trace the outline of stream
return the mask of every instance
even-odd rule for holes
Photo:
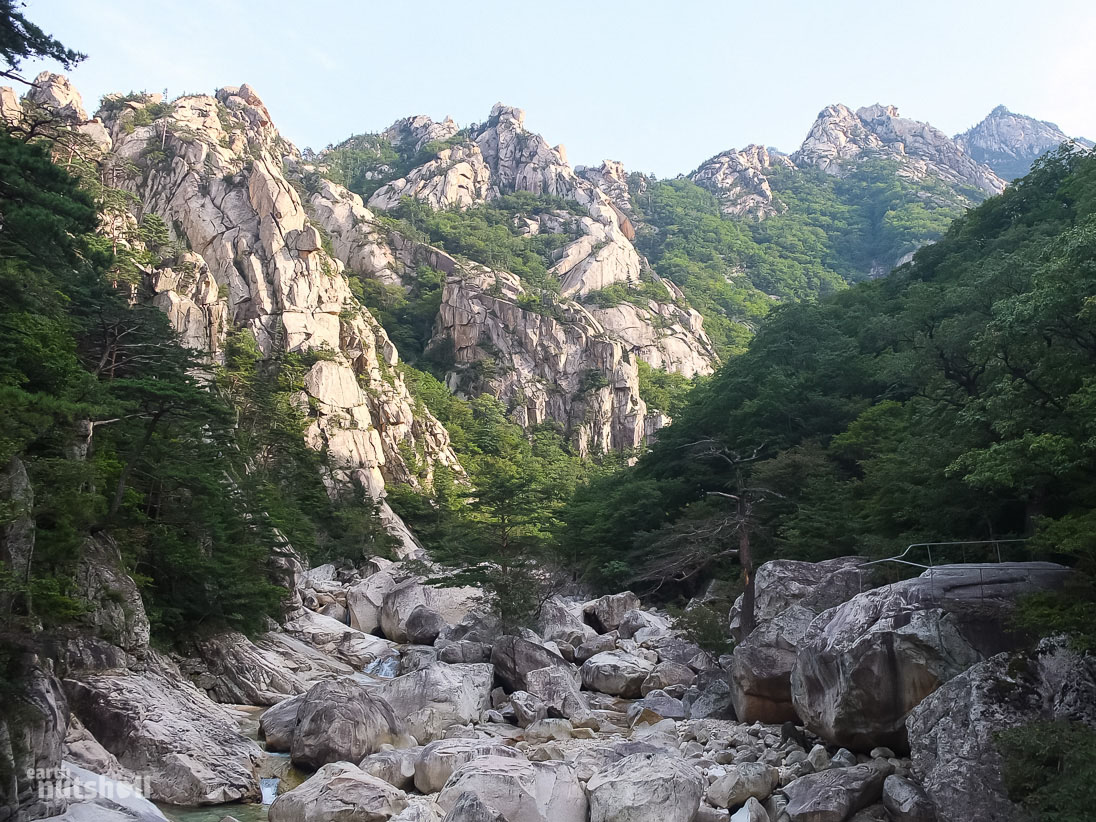
[[[227,816],[233,817],[240,822],[266,822],[269,807],[280,793],[294,788],[310,776],[290,764],[289,754],[268,752],[264,750],[258,770],[262,799],[261,803],[234,803],[189,807],[155,803],[171,822],[219,822]],[[253,706],[226,706],[225,707],[237,718],[242,734],[264,748],[264,743],[258,738],[259,720],[266,708]]]

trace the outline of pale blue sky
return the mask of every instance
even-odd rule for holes
[[[282,133],[301,147],[320,148],[356,132],[378,131],[405,114],[452,115],[461,125],[484,120],[496,100],[525,108],[529,127],[566,147],[572,164],[594,164],[607,157],[623,161],[628,168],[670,176],[689,171],[718,151],[755,142],[794,151],[820,108],[835,101],[857,107],[877,102],[897,105],[903,115],[927,120],[950,134],[974,124],[997,104],[1058,123],[1068,134],[1096,138],[1096,5],[1090,0],[1057,0],[1044,6],[1027,0],[786,1],[536,2],[365,0],[361,2],[256,0],[29,0],[27,15],[67,45],[90,54],[72,76],[91,110],[107,91],[168,90],[170,96],[248,82],[261,94]]]

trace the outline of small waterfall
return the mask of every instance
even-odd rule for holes
[[[400,661],[398,655],[392,655],[379,658],[363,668],[363,672],[378,678],[389,679],[396,677]]]
[[[260,779],[260,785],[263,805],[271,805],[277,797],[281,779],[274,777]]]

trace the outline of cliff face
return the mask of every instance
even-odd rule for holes
[[[992,171],[967,155],[957,143],[929,124],[899,116],[898,110],[893,106],[874,105],[853,111],[841,104],[826,107],[819,115],[799,150],[790,156],[797,165],[812,165],[831,173],[840,174],[844,165],[850,161],[875,155],[899,162],[899,174],[917,180],[932,176],[950,184],[978,189],[988,195],[999,193],[1006,183]]]
[[[163,218],[182,249],[168,266],[143,272],[154,303],[166,313],[185,345],[205,353],[210,366],[222,363],[226,337],[236,329],[250,332],[267,358],[295,351],[314,359],[298,403],[309,414],[308,443],[329,456],[329,487],[358,484],[379,499],[387,482],[429,483],[435,464],[459,467],[445,430],[427,411],[417,411],[396,367],[399,357],[384,330],[352,295],[341,262],[324,250],[321,236],[284,173],[285,162],[296,158],[296,149],[278,134],[262,101],[250,86],[220,89],[215,96],[185,96],[165,105],[157,95],[106,98],[97,120],[88,122],[78,95],[62,76],[43,75],[30,99],[59,111],[92,137],[102,155],[99,167],[113,185],[132,193],[131,214],[114,218],[125,222],[153,213]],[[421,467],[415,473],[400,454],[410,446]]]
[[[1003,106],[997,106],[981,122],[954,138],[956,143],[976,161],[987,165],[1005,180],[1012,180],[1027,173],[1035,159],[1065,143],[1072,141],[1056,124],[1012,112]],[[1092,148],[1093,143],[1083,138],[1075,138],[1074,143],[1085,148]]]
[[[749,145],[742,151],[732,150],[721,153],[702,164],[690,177],[698,185],[711,191],[720,201],[721,209],[724,214],[735,217],[752,217],[759,220],[783,211],[785,207],[776,201],[765,173],[771,166],[779,164],[791,168],[796,167],[787,156],[756,145]]]
[[[313,215],[331,239],[336,256],[357,274],[410,288],[418,265],[425,264],[447,275],[432,346],[453,348],[454,364],[446,379],[452,389],[467,396],[487,391],[507,404],[514,419],[525,426],[552,419],[562,425],[582,452],[637,448],[669,420],[663,414],[648,414],[638,388],[637,356],[660,368],[691,376],[710,373],[717,358],[698,313],[682,306],[685,297],[672,284],[659,280],[633,246],[628,177],[622,165],[610,162],[578,173],[567,163],[565,150],[526,130],[522,110],[498,104],[485,124],[471,128],[463,141],[451,120],[438,123],[422,116],[402,119],[381,134],[390,142],[418,149],[434,140],[458,140],[404,176],[379,187],[366,204],[356,195],[329,181],[319,182],[309,204]],[[549,274],[559,281],[559,295],[550,311],[528,307],[533,295],[515,274],[466,261],[392,231],[377,220],[377,213],[397,206],[403,197],[413,197],[435,209],[468,208],[518,191],[576,201],[587,215],[555,210],[515,215],[513,229],[518,235],[561,234],[568,240],[555,252]],[[603,308],[582,304],[587,296],[611,287],[638,288],[642,281],[663,283],[664,300],[637,299]],[[324,155],[307,170],[323,172]]]

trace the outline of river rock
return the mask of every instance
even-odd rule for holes
[[[423,645],[433,645],[439,634],[446,626],[446,622],[440,613],[424,605],[419,605],[408,616],[405,627],[408,642]]]
[[[653,613],[639,609],[635,609],[626,613],[617,627],[620,638],[633,638],[639,642],[670,633],[671,625],[669,621]]]
[[[581,693],[572,673],[557,666],[550,666],[528,672],[525,677],[528,692],[542,700],[547,707],[549,715],[564,718],[571,721],[576,726],[596,727],[596,720]]]
[[[374,633],[380,629],[380,617],[384,596],[396,586],[401,575],[399,566],[390,565],[379,570],[347,589],[346,600],[351,627],[367,633]]]
[[[696,673],[688,666],[673,662],[660,662],[654,666],[650,674],[646,677],[641,685],[641,694],[645,696],[653,690],[663,690],[675,686],[689,687],[696,679]]]
[[[339,761],[323,765],[314,775],[297,787],[279,796],[270,807],[268,815],[269,822],[385,822],[408,807],[405,793],[382,780],[370,775],[351,763]]]
[[[583,788],[570,766],[559,762],[531,762],[507,757],[485,756],[470,761],[454,771],[438,797],[438,804],[448,812],[456,805],[462,793],[471,792],[487,807],[502,815],[509,822],[586,822],[588,806]]]
[[[584,618],[589,625],[601,635],[617,629],[628,613],[639,608],[640,604],[639,598],[630,591],[617,594],[607,595],[587,603],[583,607]]]
[[[402,718],[405,714],[395,711],[377,689],[369,689],[352,679],[317,683],[303,697],[297,711],[297,719],[290,750],[291,760],[298,767],[314,770],[332,762],[347,761],[357,762],[387,744],[399,747],[406,745],[406,730]]]
[[[495,674],[504,687],[511,691],[520,690],[528,691],[526,677],[529,672],[547,667],[556,667],[568,675],[574,676],[574,667],[558,654],[542,645],[520,637],[507,635],[500,638],[492,647],[491,660],[495,670]]]
[[[842,822],[858,811],[878,801],[882,796],[884,781],[894,768],[888,762],[876,760],[870,763],[847,768],[833,768],[817,773],[802,776],[785,786],[782,791],[789,801],[785,811],[791,822]]]
[[[641,685],[654,668],[653,664],[645,660],[622,651],[607,651],[595,655],[582,664],[580,671],[583,686],[588,689],[626,698],[637,698],[641,696]]]
[[[1002,762],[993,738],[995,732],[1033,722],[1059,720],[1081,722],[1096,730],[1096,661],[1090,656],[1080,656],[1061,641],[1043,640],[1033,652],[1001,653],[953,678],[914,709],[907,720],[913,773],[934,803],[940,822],[958,822],[962,820],[1008,820],[1019,818],[1020,812],[1008,799],[1001,778]]]
[[[509,822],[504,816],[487,805],[474,793],[467,791],[459,795],[450,811],[445,816],[442,822]]]
[[[453,772],[466,763],[481,756],[491,756],[520,759],[524,758],[520,751],[499,741],[488,739],[459,738],[438,740],[424,747],[415,759],[414,772],[414,787],[423,794],[435,793],[442,789]]]
[[[445,624],[452,625],[457,623],[483,599],[483,592],[476,588],[437,588],[423,584],[415,578],[398,584],[384,595],[380,615],[380,625],[385,637],[396,642],[411,642],[407,632],[407,621],[417,607],[425,606],[439,615]]]
[[[916,783],[906,778],[893,774],[885,779],[882,800],[888,815],[892,822],[935,822],[936,816],[932,802],[922,788]]]
[[[417,758],[423,749],[421,745],[407,748],[378,751],[365,757],[359,764],[361,770],[384,781],[401,790],[411,790],[414,786],[415,766]]]
[[[692,822],[704,792],[704,780],[698,772],[679,757],[663,753],[643,753],[626,757],[591,778],[587,784],[590,804],[590,822]]]
[[[718,779],[707,788],[706,798],[711,804],[721,808],[735,808],[743,804],[751,797],[764,802],[779,784],[779,771],[774,767],[761,763],[747,763],[729,766],[725,775]]]
[[[552,597],[546,601],[539,612],[536,626],[537,632],[547,640],[566,642],[576,647],[598,635],[595,631],[580,618],[581,609],[576,607],[573,611],[564,601],[557,597]]]
[[[224,802],[257,800],[261,794],[253,769],[261,755],[259,748],[240,734],[235,719],[185,680],[177,668],[154,652],[147,651],[147,670],[97,673],[65,680],[64,686],[72,710],[98,742],[135,775],[149,779],[150,799],[181,805],[219,804]]]
[[[491,646],[483,643],[466,640],[459,640],[454,642],[447,642],[438,646],[437,659],[448,664],[470,664],[486,662],[490,662]]]
[[[490,696],[493,680],[492,667],[487,664],[453,665],[437,662],[383,683],[374,691],[387,702],[402,719],[408,732],[420,742],[425,743],[442,737],[451,725],[480,721],[482,713],[490,708]]]
[[[1061,585],[1070,571],[1052,563],[1003,563],[943,566],[928,570],[920,576],[860,594],[841,606],[824,612],[812,622],[799,644],[792,680],[792,697],[796,711],[808,729],[834,744],[865,751],[882,744],[899,751],[908,749],[905,720],[910,711],[941,684],[987,656],[1016,646],[1024,639],[1007,629],[1016,598],[1020,595]]]
[[[284,626],[285,633],[310,644],[321,651],[360,670],[367,668],[380,660],[393,659],[398,655],[393,642],[352,628],[330,617],[302,608]]]
[[[259,737],[265,742],[266,750],[274,752],[290,752],[297,723],[297,712],[304,699],[304,693],[285,700],[269,708],[261,715],[259,725]]]

